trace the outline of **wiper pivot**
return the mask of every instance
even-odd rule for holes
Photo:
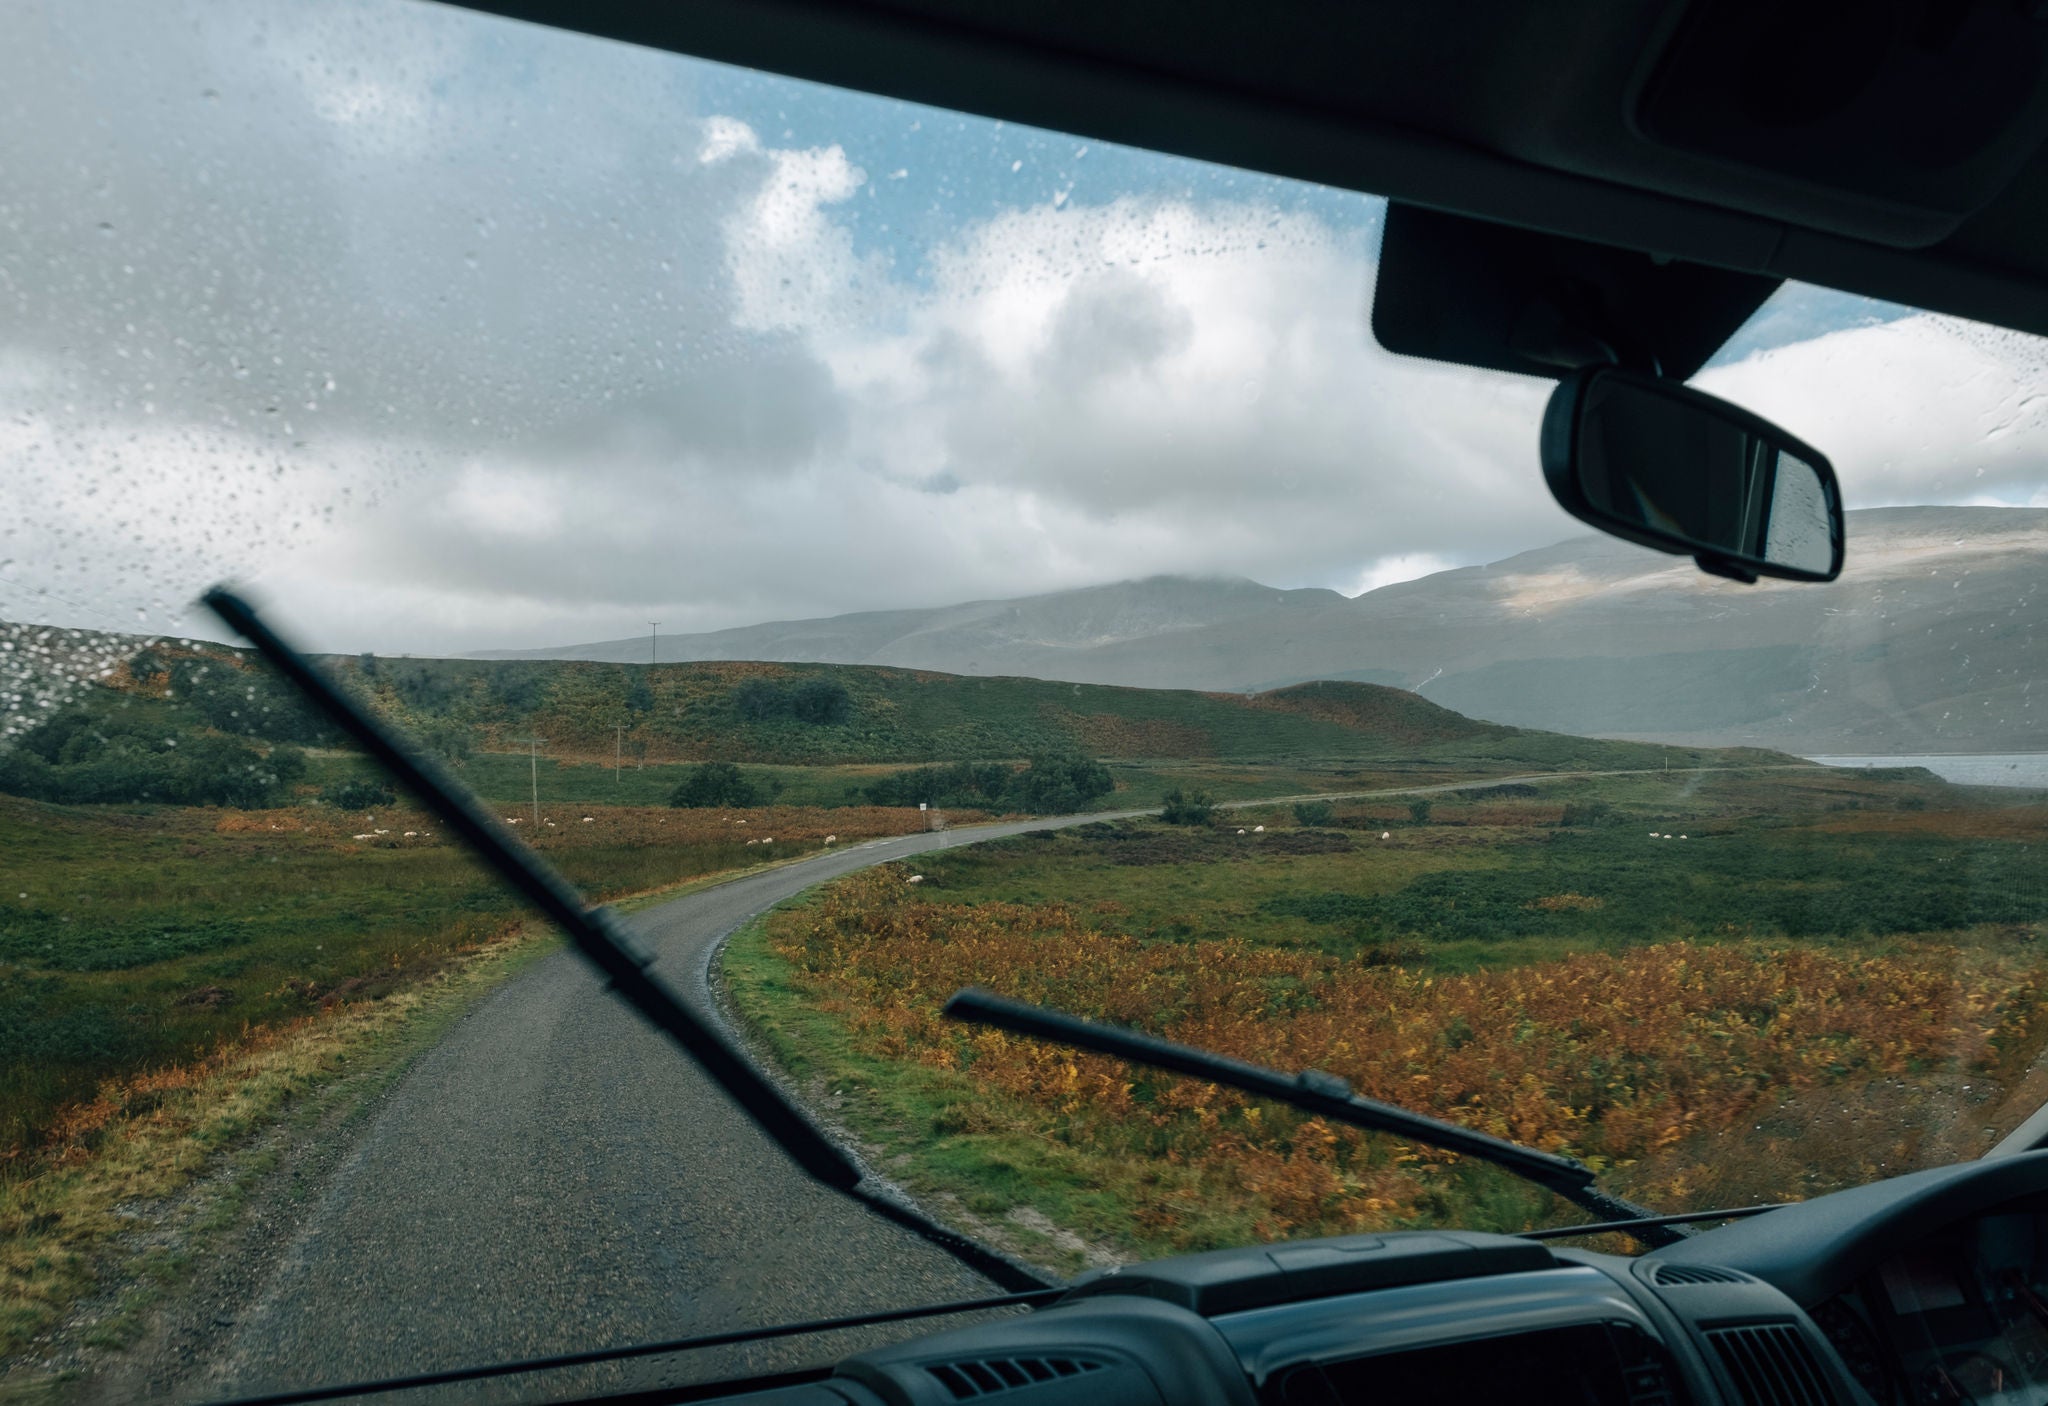
[[[1683,1235],[1666,1227],[1657,1213],[1592,1186],[1595,1173],[1583,1163],[1391,1105],[1357,1096],[1342,1077],[1315,1069],[1293,1075],[1105,1023],[1091,1021],[970,987],[955,994],[943,1008],[946,1016],[1097,1052],[1234,1088],[1365,1129],[1393,1133],[1409,1140],[1493,1163],[1560,1196],[1607,1221],[1630,1220],[1642,1226],[1636,1237],[1654,1245],[1676,1244]]]

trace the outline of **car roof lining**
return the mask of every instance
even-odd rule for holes
[[[1605,89],[1632,77],[1616,53],[1618,0],[1570,0],[1605,41],[1573,39],[1573,24],[1553,9],[1486,0],[1466,8],[1291,0],[1250,8],[1206,0],[1085,7],[1063,0],[913,0],[859,3],[783,0],[472,0],[471,9],[926,104],[1387,197],[1405,203],[1721,268],[1795,280],[2048,335],[2048,248],[2032,215],[2048,202],[2048,158],[2039,151],[1998,198],[1931,247],[1909,247],[1830,231],[1832,192],[1814,190],[1810,225],[1574,171],[1571,131],[1623,97]],[[1501,75],[1537,67],[1590,75],[1581,111],[1549,123],[1547,145],[1513,136],[1521,110],[1499,93]],[[1352,100],[1333,90],[1334,49],[1357,60]],[[1438,99],[1401,75],[1416,68],[1457,75]],[[1530,8],[1549,12],[1542,25],[1527,20]],[[1234,44],[1243,57],[1233,70],[1225,60]]]

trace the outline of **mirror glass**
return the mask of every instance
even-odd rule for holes
[[[1831,469],[1820,456],[1759,418],[1676,383],[1604,369],[1565,382],[1554,399],[1544,435],[1545,469],[1561,504],[1581,519],[1621,536],[1670,551],[1699,555],[1758,574],[1829,580],[1837,569],[1841,511]]]

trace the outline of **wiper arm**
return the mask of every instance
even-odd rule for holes
[[[1637,1238],[1657,1246],[1678,1242],[1682,1234],[1663,1225],[1657,1213],[1594,1187],[1595,1173],[1581,1162],[1356,1095],[1340,1076],[1313,1070],[1290,1075],[1222,1055],[969,988],[956,993],[943,1008],[946,1016],[1097,1052],[1227,1086],[1361,1128],[1394,1133],[1415,1142],[1491,1162],[1609,1221],[1627,1220],[1638,1223]]]
[[[1051,1288],[1051,1282],[1022,1265],[946,1228],[869,1178],[864,1169],[765,1077],[723,1033],[700,1018],[650,969],[653,959],[607,910],[586,908],[576,887],[481,808],[470,792],[357,704],[266,624],[248,602],[218,586],[202,597],[204,605],[249,642],[315,705],[445,822],[473,851],[562,930],[583,957],[602,972],[616,992],[655,1027],[672,1038],[795,1163],[812,1178],[937,1245],[1007,1290]]]

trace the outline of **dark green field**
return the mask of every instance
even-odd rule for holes
[[[1220,812],[1209,827],[1176,828],[1149,821],[1108,823],[999,841],[926,861],[925,896],[943,902],[1069,902],[1086,911],[1104,904],[1108,926],[1154,940],[1242,939],[1460,971],[1669,939],[1855,940],[1977,928],[2024,928],[2047,922],[2048,810],[2024,793],[1961,790],[1928,777],[1813,770],[1562,779],[1430,796],[1428,821],[1417,824],[1406,798],[1337,803],[1329,823],[1303,827],[1285,805]]]
[[[369,999],[435,969],[451,955],[497,935],[526,915],[518,899],[452,844],[402,838],[434,827],[416,812],[394,809],[374,821],[391,835],[365,846],[319,831],[270,831],[267,817],[290,824],[294,811],[236,813],[256,828],[221,833],[210,811],[57,807],[0,796],[0,1157],[34,1144],[58,1105],[90,1096],[100,1080],[197,1057],[247,1027],[313,1013],[333,999]],[[607,813],[603,824],[562,829],[563,839],[547,844],[548,857],[595,899],[654,889],[759,861],[742,840],[681,833],[655,843],[651,825],[630,828]],[[792,834],[778,848],[793,856],[817,845]]]

